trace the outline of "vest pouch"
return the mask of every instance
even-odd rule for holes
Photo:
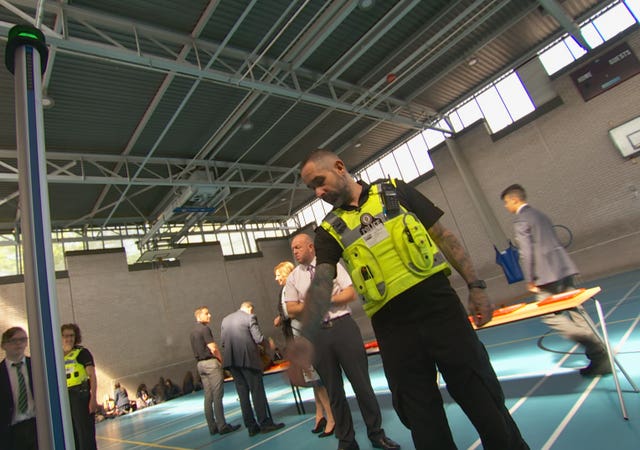
[[[402,261],[409,270],[419,275],[426,275],[433,266],[434,246],[424,226],[411,214],[404,214],[402,223],[399,221],[394,224],[394,229],[391,235],[393,237],[394,245]]]
[[[368,301],[377,302],[385,299],[387,291],[382,271],[378,263],[368,247],[359,244],[355,244],[346,248],[343,253],[343,257],[348,267],[352,268],[350,275],[355,289]]]

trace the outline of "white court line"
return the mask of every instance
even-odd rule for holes
[[[281,435],[309,422],[312,420],[315,420],[315,417],[311,417],[295,425],[287,427],[285,426],[280,432],[273,434],[266,438],[244,449],[249,450],[260,446],[265,443],[270,441]]]
[[[555,442],[566,427],[570,421],[600,380],[602,376],[596,376],[585,391],[574,405],[567,415],[554,431],[541,450],[545,450],[550,449]],[[618,353],[617,349],[624,345],[629,338],[632,332],[640,322],[640,315],[636,317],[633,323],[627,331],[614,351],[614,355]]]
[[[548,449],[554,443],[565,428],[570,420],[575,414],[586,398],[593,389],[601,377],[597,376],[589,385],[585,391],[572,408],[569,413],[552,434],[543,447],[544,450]],[[514,414],[524,402],[556,371],[553,370],[546,373],[544,377],[535,385],[509,409],[510,414]],[[640,282],[636,283],[604,317],[607,318],[621,305],[625,302],[634,291],[640,286]],[[632,324],[614,350],[614,357],[617,353],[617,349],[621,347],[628,339],[631,333],[636,327],[640,319],[638,315]],[[559,368],[564,362],[579,346],[577,343],[554,367]],[[476,450],[481,444],[479,437],[467,450]]]

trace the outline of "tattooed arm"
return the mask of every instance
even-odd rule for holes
[[[468,283],[478,279],[475,269],[468,254],[456,236],[438,221],[433,226],[428,229],[429,233],[450,264],[461,276]],[[468,305],[476,326],[482,326],[491,320],[492,316],[493,307],[484,289],[473,288],[469,290],[469,301]]]

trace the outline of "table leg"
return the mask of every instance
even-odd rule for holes
[[[296,406],[297,411],[299,415],[306,414],[306,413],[302,399],[300,394],[299,387],[294,385],[295,384],[291,383],[292,392],[294,397],[294,399]]]
[[[595,325],[590,317],[583,308],[577,308],[577,310],[583,317],[594,333],[601,341],[605,346],[607,354],[612,370],[612,374],[616,388],[622,413],[624,419],[629,420],[621,390],[616,368],[620,369],[637,393],[637,387],[619,362],[615,358],[612,350],[610,344],[604,316],[600,302],[594,297],[593,299],[595,304],[597,313],[600,321],[602,332],[602,337],[598,332]]]

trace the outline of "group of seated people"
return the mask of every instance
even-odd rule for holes
[[[191,371],[187,371],[184,378],[182,389],[178,386],[174,384],[170,378],[160,377],[158,382],[150,391],[143,382],[137,387],[135,400],[131,400],[125,387],[118,382],[115,383],[113,396],[107,396],[103,405],[97,416],[98,422],[107,418],[113,418],[160,403],[164,402],[183,395],[202,389],[201,381],[195,380]]]

